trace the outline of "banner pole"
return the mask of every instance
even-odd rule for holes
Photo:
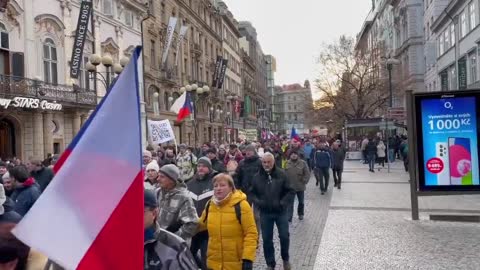
[[[412,90],[406,91],[407,113],[407,122],[408,142],[409,152],[407,157],[405,157],[409,159],[409,170],[411,201],[411,206],[412,220],[419,220],[419,207],[418,203],[417,170],[418,163],[416,156],[417,148],[417,144],[415,138],[419,138],[416,136],[415,117],[415,109],[414,98]]]

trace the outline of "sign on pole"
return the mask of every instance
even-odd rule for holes
[[[215,70],[213,76],[212,86],[213,88],[217,88],[219,79],[219,76],[221,72],[222,64],[222,56],[217,56],[217,58],[215,66]]]
[[[87,34],[89,20],[91,16],[92,6],[92,2],[88,0],[85,0],[81,2],[79,14],[75,36],[74,41],[72,52],[70,74],[70,78],[78,78],[83,55],[84,46]]]
[[[480,115],[479,109],[480,99],[480,91],[472,91],[462,92],[456,92],[424,93],[414,94],[416,133],[418,144],[416,148],[418,153],[419,191],[443,191],[447,192],[456,191],[480,191],[479,150],[479,141],[478,130]]]
[[[163,49],[162,62],[161,62],[163,67],[164,66],[168,57],[169,49],[171,45],[173,38],[174,33],[178,18],[176,17],[170,17],[168,27],[167,29],[165,41]]]
[[[221,70],[219,76],[217,88],[220,89],[224,86],[223,85],[226,73],[227,65],[228,65],[228,61],[227,59],[223,59],[222,62]]]
[[[148,127],[149,137],[153,144],[158,144],[170,141],[175,140],[175,136],[169,120],[165,120],[157,121],[148,120]]]

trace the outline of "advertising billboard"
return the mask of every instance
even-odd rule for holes
[[[479,133],[478,129],[480,116],[479,114],[480,96],[478,91],[467,92],[433,93],[415,95],[415,115],[417,128],[419,188],[420,191],[480,191],[479,150]]]

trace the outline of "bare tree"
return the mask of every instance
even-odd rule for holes
[[[316,89],[321,93],[321,103],[325,103],[330,105],[334,117],[342,122],[346,119],[361,119],[373,117],[384,111],[388,98],[388,91],[386,91],[386,80],[382,75],[382,62],[380,57],[382,54],[381,46],[366,52],[355,51],[355,41],[352,37],[341,36],[338,40],[330,44],[323,45],[323,49],[318,58],[318,62],[320,70],[319,76],[315,81]]]

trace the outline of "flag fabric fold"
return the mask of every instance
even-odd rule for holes
[[[300,138],[296,131],[297,130],[293,127],[292,126],[291,133],[291,139],[293,139],[297,141],[300,141]]]
[[[177,120],[175,121],[179,122],[181,121],[193,113],[193,107],[191,101],[190,93],[186,92],[184,92],[174,103],[169,110],[177,114]]]
[[[140,51],[139,47],[134,50],[129,64],[125,68],[114,85],[100,103],[60,159],[55,169],[56,173],[55,177],[46,190],[14,230],[14,234],[26,244],[44,254],[67,269],[91,270],[128,269],[143,269],[143,186],[140,109],[138,74],[138,62]]]

